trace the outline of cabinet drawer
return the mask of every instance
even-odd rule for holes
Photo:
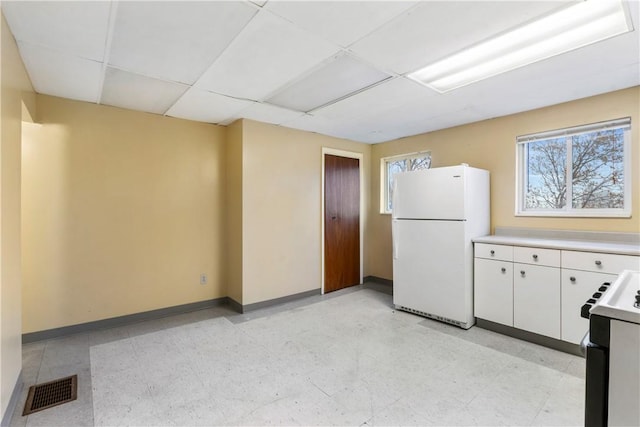
[[[626,269],[633,270],[640,270],[640,256],[596,253],[592,252],[562,251],[562,268],[588,271],[612,274],[618,274]]]
[[[513,246],[478,243],[475,243],[475,247],[474,252],[475,257],[482,258],[499,260],[504,261],[513,261]]]
[[[537,265],[541,265],[555,267],[560,267],[560,250],[524,247],[514,247],[513,258],[514,256],[514,262]]]

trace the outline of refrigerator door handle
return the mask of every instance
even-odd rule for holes
[[[392,247],[393,259],[398,259],[398,248],[397,227],[397,220],[393,218],[392,223]]]

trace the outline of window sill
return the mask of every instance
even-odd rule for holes
[[[630,211],[618,211],[614,212],[600,211],[592,211],[586,212],[576,211],[555,212],[541,211],[516,212],[515,217],[544,217],[563,218],[561,217],[570,218],[631,218],[632,216]]]

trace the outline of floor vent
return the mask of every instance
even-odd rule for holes
[[[59,379],[49,382],[35,385],[30,387],[24,409],[23,416],[78,399],[77,398],[77,374],[69,377]]]

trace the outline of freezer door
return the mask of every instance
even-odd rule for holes
[[[393,218],[422,219],[449,219],[456,220],[465,219],[464,204],[464,185],[465,167],[446,167],[426,170],[401,173],[394,176]]]
[[[472,286],[465,272],[469,267],[465,261],[465,223],[461,221],[409,220],[393,220],[393,258],[393,300],[396,305],[466,323],[472,315]]]

